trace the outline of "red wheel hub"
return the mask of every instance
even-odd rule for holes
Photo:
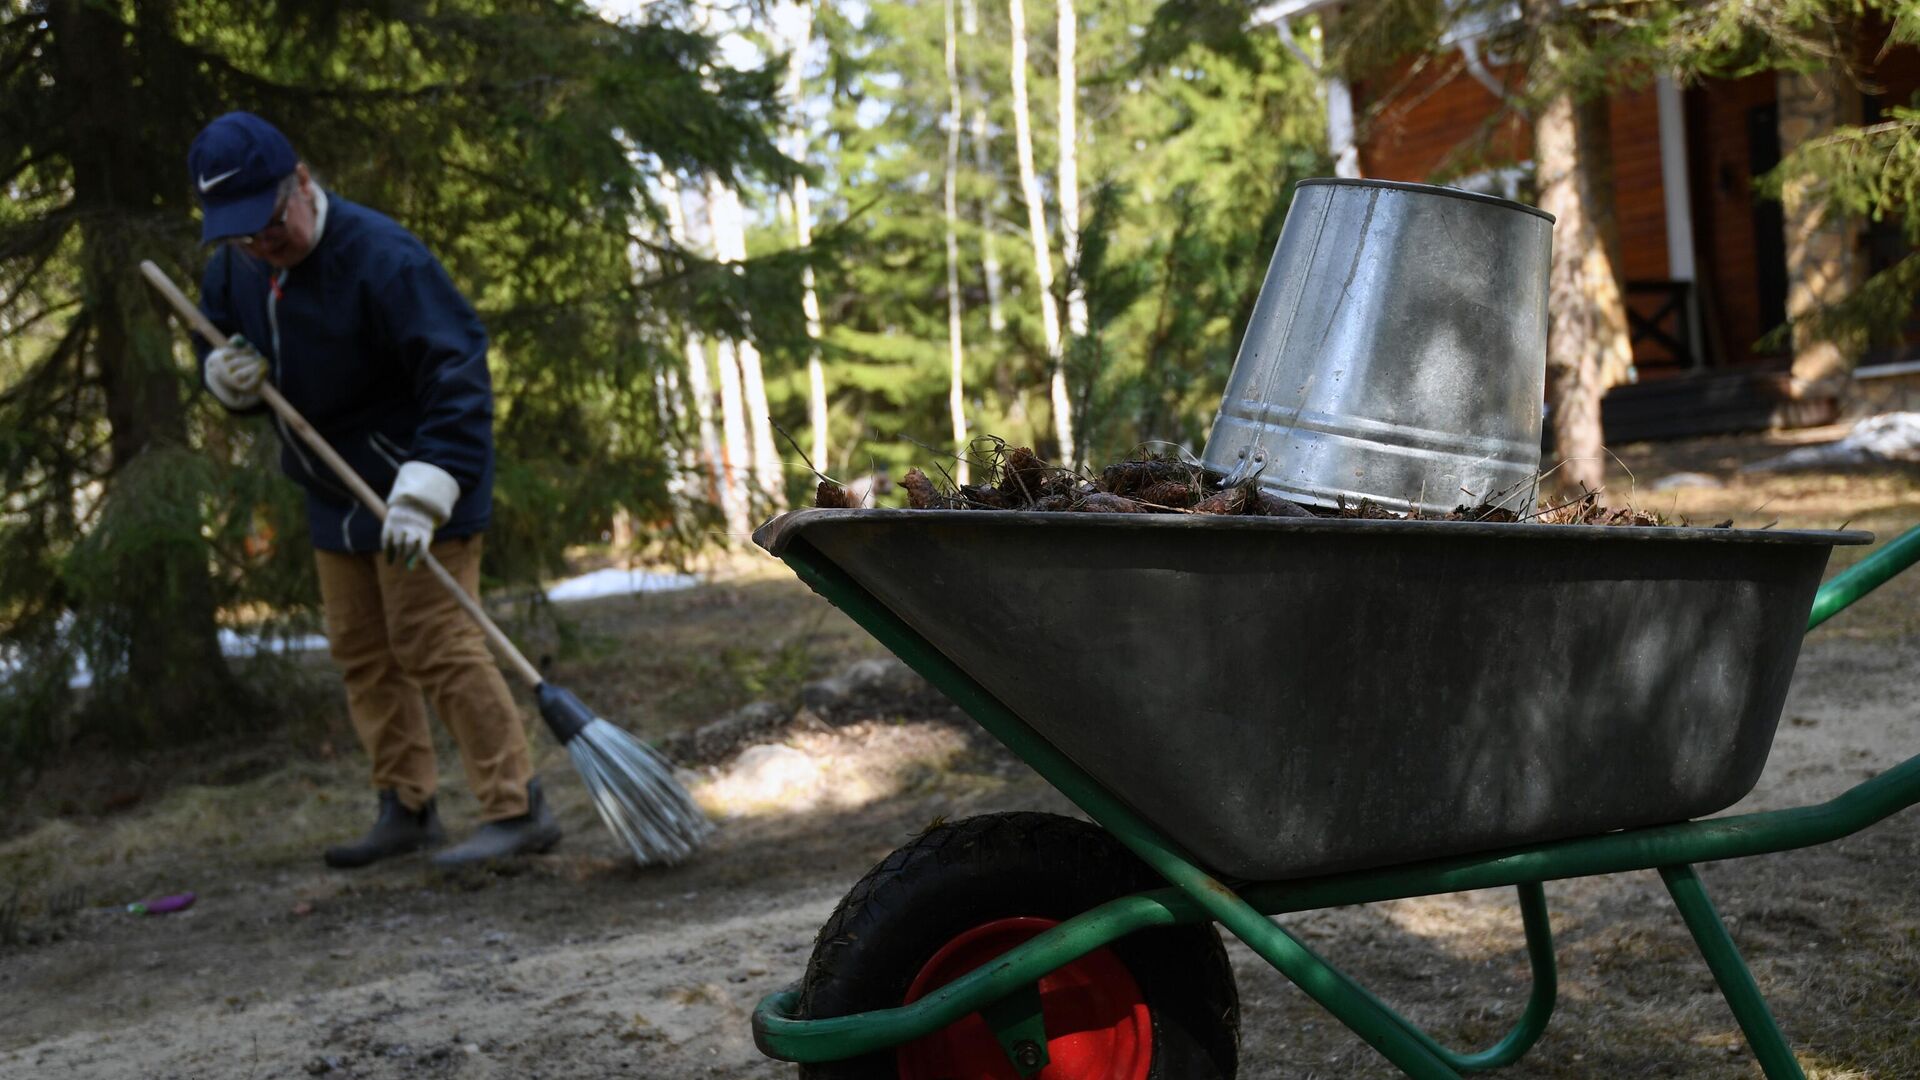
[[[1042,977],[1038,984],[1048,1038],[1049,1065],[1038,1074],[1039,1080],[1147,1080],[1152,1064],[1152,1014],[1128,968],[1106,947]],[[901,1046],[897,1053],[900,1080],[1021,1080],[986,1021],[976,1012],[924,1038]],[[987,923],[953,938],[929,959],[910,986],[904,1003],[911,1003],[1058,924],[1056,920],[1016,916]]]

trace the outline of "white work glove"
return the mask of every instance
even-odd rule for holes
[[[424,461],[409,461],[402,465],[387,498],[388,510],[382,532],[382,547],[389,563],[399,559],[410,568],[431,544],[434,532],[447,521],[459,494],[458,484],[445,470]]]
[[[204,371],[206,386],[218,400],[229,409],[244,410],[257,405],[261,399],[258,391],[266,372],[266,361],[245,339],[236,335],[230,342],[213,349],[207,358]]]

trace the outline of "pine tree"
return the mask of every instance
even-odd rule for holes
[[[247,108],[278,122],[331,188],[389,213],[420,235],[477,305],[495,340],[499,472],[490,566],[526,574],[553,564],[563,544],[595,532],[615,508],[663,505],[667,497],[652,373],[678,351],[635,312],[685,309],[708,319],[755,307],[755,293],[792,294],[765,274],[729,275],[667,250],[660,278],[636,283],[628,254],[631,193],[644,188],[628,146],[676,168],[784,178],[791,169],[770,138],[777,96],[771,72],[726,72],[703,84],[715,43],[676,26],[678,7],[660,4],[650,22],[616,27],[575,3],[475,0],[401,9],[371,0],[292,0],[274,5],[150,0],[131,6],[60,0],[0,7],[0,166],[13,194],[0,218],[0,315],[8,329],[0,378],[0,465],[8,497],[0,535],[0,640],[9,658],[36,662],[0,687],[0,752],[46,747],[72,734],[57,718],[72,652],[83,649],[96,679],[82,731],[150,739],[190,736],[231,723],[241,702],[215,646],[215,613],[241,600],[311,604],[312,585],[297,497],[264,473],[271,455],[264,428],[235,424],[199,395],[183,348],[132,271],[139,258],[154,258],[189,282],[200,254],[183,153],[199,125],[230,108]],[[271,533],[272,557],[260,565],[246,543]]]

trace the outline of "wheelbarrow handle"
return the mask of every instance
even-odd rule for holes
[[[258,390],[262,399],[299,438],[324,461],[340,481],[383,522],[388,515],[385,502],[280,393],[271,382],[263,381]],[[529,687],[536,688],[544,681],[540,673],[468,593],[430,552],[421,552],[425,567],[432,573]],[[150,260],[140,262],[140,272],[191,329],[213,345],[231,341],[177,286],[160,267]]]
[[[1810,614],[1807,629],[1811,630],[1841,611],[1920,559],[1920,525],[1916,525],[1871,553],[1821,586],[1816,595]]]

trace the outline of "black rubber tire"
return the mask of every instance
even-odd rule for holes
[[[937,825],[885,858],[853,887],[821,929],[802,982],[798,1013],[806,1018],[826,1018],[901,1005],[913,980],[932,954],[961,933],[996,919],[1026,916],[1064,920],[1114,898],[1165,885],[1163,880],[1107,832],[1088,822],[1049,814],[1013,811]],[[1239,1004],[1231,968],[1214,925],[1207,923],[1139,932],[1118,940],[1111,948],[1136,980],[1153,1017],[1153,1080],[1232,1080],[1237,1071]],[[801,1080],[897,1080],[895,1053],[890,1050],[848,1061],[800,1066]]]

